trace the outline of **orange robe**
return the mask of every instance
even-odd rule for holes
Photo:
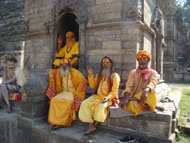
[[[126,93],[126,92],[130,93],[130,97],[133,96],[137,98],[137,99],[141,99],[140,98],[142,94],[145,89],[146,88],[148,87],[152,90],[148,93],[146,105],[147,103],[149,106],[148,110],[150,110],[154,111],[156,107],[157,101],[155,90],[157,83],[157,73],[155,70],[151,69],[149,73],[149,77],[147,81],[144,81],[143,76],[143,75],[135,70],[134,70],[129,73],[128,80],[126,84],[126,87],[122,94]],[[130,101],[127,107],[126,106],[126,110],[131,111],[135,116],[142,112],[142,111],[147,109],[147,106],[140,104],[136,101]]]
[[[66,45],[62,48],[61,49],[57,54],[56,52],[56,58],[61,58],[59,57],[63,58],[63,57],[67,59],[69,59],[70,64],[74,67],[76,67],[74,68],[78,67],[78,57],[73,58],[71,59],[70,59],[73,55],[77,55],[78,56],[79,54],[79,42],[75,42],[73,46],[69,49]],[[60,60],[61,59],[56,59],[56,61]]]
[[[54,70],[54,72],[51,71],[53,75],[52,77],[50,75],[49,79],[49,86],[47,91],[46,94],[50,100],[50,106],[48,120],[51,124],[55,125],[66,126],[71,126],[72,121],[76,119],[76,113],[74,112],[78,111],[79,107],[85,96],[87,81],[83,75],[77,70],[71,67],[69,77],[62,77],[59,71],[59,69]],[[55,78],[51,78],[53,77],[57,77]]]
[[[119,88],[120,78],[118,74],[116,73],[115,72],[112,76],[112,78],[113,84],[110,93],[108,90],[108,84],[107,79],[102,79],[99,84],[98,91],[97,89],[97,94],[94,94],[90,97],[82,102],[79,112],[79,119],[83,122],[89,122],[93,123],[94,121],[103,122],[104,122],[107,116],[108,112],[108,107],[112,105],[113,101],[113,99],[118,97],[118,92]],[[98,78],[98,76],[94,79],[93,75],[88,77],[90,87],[93,88],[96,86]],[[107,102],[103,103],[100,102],[106,97],[108,97],[109,100]]]

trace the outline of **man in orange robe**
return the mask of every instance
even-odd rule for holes
[[[72,67],[77,68],[78,68],[78,64],[79,52],[79,42],[77,42],[75,38],[75,34],[72,32],[70,31],[66,33],[66,44],[63,48],[61,47],[62,43],[62,37],[60,34],[58,37],[58,47],[56,53],[56,60],[53,62],[59,62],[61,58],[65,58],[70,60],[69,61],[72,66]]]
[[[49,87],[46,93],[47,96],[50,100],[50,107],[49,112],[48,121],[51,125],[50,124],[50,129],[55,129],[64,126],[70,127],[72,122],[72,121],[76,119],[76,111],[78,111],[80,104],[83,100],[85,96],[87,81],[81,72],[75,69],[70,66],[69,60],[65,59],[62,59],[60,64],[60,68],[55,72],[51,73],[49,77]]]
[[[123,99],[121,101],[121,107],[131,112],[136,116],[145,110],[149,110],[154,111],[156,107],[157,101],[155,90],[157,83],[157,72],[154,70],[148,67],[149,62],[151,58],[150,54],[147,51],[143,50],[142,50],[137,53],[136,58],[138,62],[138,66],[139,65],[137,69],[133,70],[129,73],[128,80],[126,84],[126,87],[122,94],[123,95]]]
[[[104,122],[108,115],[108,109],[111,105],[116,106],[117,106],[119,102],[118,98],[118,94],[120,79],[119,75],[117,73],[113,73],[111,72],[113,64],[111,59],[107,57],[104,57],[101,62],[101,68],[99,73],[97,74],[95,78],[94,79],[93,70],[91,67],[88,67],[88,71],[89,75],[88,78],[89,84],[91,88],[95,88],[94,94],[90,97],[82,102],[79,112],[79,119],[83,122],[85,122],[89,124],[89,126],[86,132],[86,134],[88,134],[96,130],[95,122]]]

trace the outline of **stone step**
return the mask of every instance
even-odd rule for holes
[[[49,131],[48,128],[49,124],[46,122],[42,122],[44,123],[30,125],[25,122],[18,122],[17,118],[19,117],[20,118],[19,112],[14,112],[10,114],[6,113],[6,111],[2,110],[0,110],[0,134],[1,132],[0,142],[7,143],[16,143],[20,142],[35,143],[109,143],[117,143],[118,139],[122,138],[128,135],[134,136],[136,138],[140,138],[144,137],[145,138],[147,142],[145,143],[171,143],[172,139],[170,137],[169,141],[166,137],[165,139],[161,138],[143,135],[131,134],[126,131],[122,129],[114,128],[104,128],[106,127],[99,124],[98,123],[97,129],[95,132],[89,135],[84,135],[84,131],[85,132],[87,128],[87,124],[82,123],[78,120],[73,122],[72,126],[68,128],[69,127],[64,127],[56,130],[54,131]]]

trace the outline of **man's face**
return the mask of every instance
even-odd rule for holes
[[[69,31],[66,35],[66,40],[69,41],[73,41],[75,38],[74,33],[70,32]]]
[[[15,63],[12,61],[7,61],[7,66],[9,69],[13,69],[15,67]]]
[[[149,59],[148,60],[147,56],[141,56],[138,60],[139,68],[142,70],[146,69],[148,67]]]
[[[102,64],[103,68],[111,68],[112,65],[110,61],[108,60],[110,59],[105,58],[104,60],[103,58]]]

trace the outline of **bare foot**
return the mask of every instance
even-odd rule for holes
[[[47,128],[50,130],[54,130],[62,127],[58,125],[52,125],[52,124]]]
[[[95,128],[89,129],[85,132],[85,135],[87,135],[95,131],[96,130],[96,126]]]
[[[53,129],[55,125],[50,124],[50,127],[49,125],[48,130],[53,130]]]
[[[87,131],[86,130],[85,135],[87,135],[95,131],[96,129],[95,125],[93,123],[89,123],[89,127]]]
[[[11,113],[12,112],[11,107],[9,104],[7,108],[7,113]]]

